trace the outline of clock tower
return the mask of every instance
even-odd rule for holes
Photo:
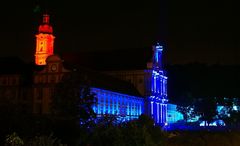
[[[44,14],[43,17],[43,21],[41,25],[39,26],[38,30],[38,34],[36,36],[36,45],[35,60],[35,64],[38,65],[46,65],[46,58],[51,55],[53,55],[54,51],[54,38],[52,26],[49,24],[49,20],[50,18],[48,14]]]

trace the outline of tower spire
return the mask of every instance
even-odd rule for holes
[[[46,58],[51,55],[53,55],[54,51],[54,38],[55,38],[53,34],[53,29],[51,25],[50,24],[50,17],[49,15],[45,13],[43,16],[43,21],[41,25],[39,26],[38,30],[38,34],[36,36],[36,45],[35,60],[35,64],[40,65],[45,65],[46,63]]]
[[[157,44],[153,46],[153,55],[152,62],[151,75],[150,84],[151,82],[150,89],[150,95],[148,98],[148,103],[149,101],[148,108],[149,114],[150,114],[157,124],[163,125],[167,124],[167,104],[168,100],[167,95],[167,77],[163,69],[162,62],[162,55],[163,47],[157,43]]]
[[[154,52],[152,60],[153,65],[153,69],[161,69],[159,70],[163,69],[162,64],[162,56],[163,46],[159,45],[159,43],[155,44],[157,45],[153,45],[153,54]]]

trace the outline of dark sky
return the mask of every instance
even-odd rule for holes
[[[148,0],[142,1],[136,0],[104,1],[94,0],[86,2],[78,0],[52,0],[10,1],[2,2],[0,7],[1,17],[0,29],[1,56],[18,56],[28,61],[32,60],[34,56],[35,46],[35,35],[37,32],[37,28],[42,19],[39,12],[34,12],[38,6],[42,12],[47,8],[51,16],[50,20],[53,26],[56,38],[55,43],[55,52],[59,53],[73,51],[77,52],[86,51],[124,49],[140,48],[151,47],[152,44],[158,41],[166,47],[165,55],[169,64],[176,64],[196,62],[207,63],[240,64],[240,39],[239,34],[240,30],[239,13],[236,3],[232,0],[223,1],[215,0]]]

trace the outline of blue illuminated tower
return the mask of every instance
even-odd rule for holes
[[[149,71],[150,75],[150,92],[147,100],[148,100],[147,104],[148,110],[148,114],[154,119],[155,123],[159,125],[163,125],[167,124],[167,105],[168,101],[167,94],[167,78],[165,73],[163,69],[162,62],[162,55],[163,47],[158,44],[154,46],[153,47],[153,55],[151,67]]]

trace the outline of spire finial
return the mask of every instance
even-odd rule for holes
[[[155,46],[153,47],[157,49],[157,50],[161,50],[162,51],[163,50],[163,46],[162,46],[157,42]]]
[[[49,24],[49,21],[50,17],[47,13],[43,15],[43,23],[45,24]]]
[[[162,56],[163,46],[159,45],[159,43],[156,43],[156,45],[153,45],[153,59],[152,57],[153,61],[152,59],[153,64],[153,68],[158,69],[162,69]]]

